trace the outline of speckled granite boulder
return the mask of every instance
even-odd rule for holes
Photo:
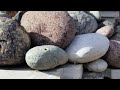
[[[24,28],[18,25],[17,22],[9,18],[4,17],[0,17],[0,65],[13,65],[20,64],[24,62],[25,62],[25,61],[24,57],[27,51],[28,49],[29,51],[30,46],[31,42],[30,44],[30,39],[28,34],[24,29]]]
[[[70,44],[70,43],[73,39],[75,35],[76,31],[75,23],[74,21],[67,12],[68,11],[30,11],[26,12],[23,16],[21,20],[21,25],[25,28],[28,33],[29,31],[29,33],[31,37],[31,41],[33,46],[44,45],[54,45],[58,46],[62,48],[64,48]]]
[[[110,37],[114,34],[114,27],[109,25],[105,26],[97,30],[96,33],[103,35],[109,38]]]
[[[64,50],[56,46],[50,45],[44,45],[42,46],[37,46],[29,50],[26,54],[26,61],[27,65],[31,67],[33,69],[41,70],[45,70],[52,69],[60,65],[61,65],[65,64],[68,60],[68,56]]]
[[[82,34],[92,33],[96,31],[98,27],[98,24],[94,17],[93,17],[85,12],[83,11],[68,11],[68,13],[72,16],[70,17],[74,17],[73,18],[76,23],[77,31],[77,35]]]
[[[89,71],[98,72],[102,72],[106,70],[108,66],[107,62],[106,61],[102,59],[97,59],[99,60],[96,60],[87,64],[87,66],[86,66]]]
[[[107,37],[104,36],[96,33],[88,33],[90,34],[77,35],[74,39],[72,43],[66,48],[66,51],[69,56],[69,61],[75,63],[85,63],[93,61],[100,58],[101,57],[106,53],[109,47],[109,39],[108,41]]]
[[[114,40],[110,40],[110,47],[108,51],[104,57],[102,57],[106,60],[109,65],[117,68],[120,68],[120,41]]]

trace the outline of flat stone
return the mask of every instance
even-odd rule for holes
[[[109,78],[112,79],[120,79],[120,69],[112,69],[108,68],[104,73],[104,76]]]
[[[83,65],[81,64],[67,64],[69,65],[65,65],[64,70],[64,72],[62,74],[61,79],[81,79],[83,74]]]
[[[89,72],[84,72],[83,75],[82,79],[104,79],[104,75],[101,73]]]
[[[119,17],[119,11],[100,11],[100,16],[103,17]]]
[[[25,67],[20,68],[16,68],[16,67],[11,69],[10,67],[6,69],[4,69],[0,67],[1,68],[0,71],[0,79],[78,79],[82,78],[82,73],[81,73],[83,69],[81,64],[77,65],[73,65],[67,64],[68,65],[61,66],[51,70],[47,71],[40,71],[31,69],[27,67],[23,68]]]

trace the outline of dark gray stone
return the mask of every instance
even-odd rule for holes
[[[77,34],[86,34],[86,33],[92,33],[95,32],[97,29],[98,28],[98,24],[94,17],[92,17],[92,16],[83,11],[79,11],[79,12],[76,11],[76,12],[73,12],[73,13],[72,12],[67,12],[70,13],[76,23],[76,26],[78,31],[77,31]],[[72,13],[72,14],[71,13]]]
[[[26,61],[25,60],[24,58],[26,53],[29,49],[31,44],[30,42],[30,38],[27,32],[25,31],[23,27],[19,26],[17,22],[9,18],[5,17],[0,17],[0,65],[13,65],[20,64]]]

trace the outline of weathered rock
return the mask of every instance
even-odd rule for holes
[[[85,63],[93,61],[100,58],[101,57],[106,53],[109,47],[109,39],[108,41],[107,37],[104,36],[96,33],[88,33],[90,34],[77,35],[74,39],[72,43],[67,47],[66,51],[69,56],[69,60],[70,62],[79,63]]]
[[[21,20],[21,25],[25,28],[28,33],[29,31],[29,33],[31,37],[31,41],[33,46],[44,45],[53,45],[58,46],[62,48],[64,48],[68,45],[70,44],[70,43],[73,39],[76,33],[76,30],[75,23],[72,18],[67,12],[68,11],[29,11],[27,12],[23,15],[23,16]]]
[[[29,66],[34,69],[41,70],[45,70],[52,69],[60,65],[61,65],[65,64],[68,60],[68,56],[64,50],[56,46],[50,45],[45,45],[41,46],[38,46],[31,49],[26,53],[26,57],[24,58],[26,58],[26,62],[28,65]]]
[[[109,65],[113,67],[120,68],[120,41],[114,40],[110,40],[110,46],[108,51],[103,58],[105,59],[103,60],[106,60]]]
[[[87,68],[89,71],[98,72],[102,72],[106,70],[108,66],[107,62],[102,59],[97,59],[99,60],[96,60],[87,64]]]
[[[96,31],[98,27],[98,24],[94,17],[92,17],[92,16],[88,14],[83,11],[81,11],[77,12],[76,10],[75,14],[74,11],[73,12],[74,14],[71,14],[72,12],[70,12],[70,16],[71,15],[76,23],[77,31],[78,29],[77,33],[78,35],[81,34],[92,33]],[[68,13],[69,13],[69,12],[68,11]]]
[[[5,17],[0,17],[0,65],[13,65],[20,64],[26,61],[25,60],[24,58],[26,53],[29,49],[31,44],[30,42],[30,38],[27,32],[25,31],[23,27],[19,26],[17,22],[9,18]]]
[[[96,33],[103,35],[109,38],[110,37],[114,34],[114,27],[109,25],[105,26],[97,30]]]

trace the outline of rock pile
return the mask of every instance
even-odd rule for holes
[[[30,68],[37,70],[50,70],[60,66],[67,65],[67,63],[70,63],[74,65],[85,65],[84,69],[86,69],[91,72],[102,72],[104,71],[110,66],[117,68],[120,68],[120,33],[119,26],[115,27],[114,24],[106,24],[105,21],[101,20],[101,18],[99,14],[99,11],[91,11],[87,12],[83,11],[26,11],[23,15],[17,16],[15,16],[13,20],[7,17],[7,14],[3,13],[0,14],[0,46],[1,44],[0,51],[1,49],[0,56],[0,65],[7,65],[11,64],[11,65],[19,63],[25,61]],[[81,76],[85,73],[83,69],[79,69],[83,73],[79,75]],[[70,68],[71,64],[69,67]]]

